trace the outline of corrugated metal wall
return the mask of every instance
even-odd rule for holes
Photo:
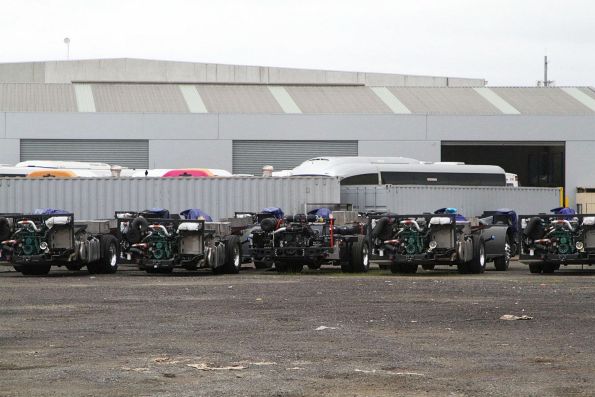
[[[103,140],[99,139],[95,140],[85,140],[29,139],[22,139],[20,142],[20,161],[33,160],[81,161],[94,162],[101,162],[111,164],[115,164],[126,167],[133,168],[145,169],[149,167],[149,145],[148,140]]]
[[[275,170],[286,170],[291,169],[308,159],[321,156],[358,156],[358,141],[342,141],[336,140],[322,141],[290,140],[273,140],[269,141],[265,140],[245,140],[240,141],[233,141],[233,174],[246,174],[261,175],[263,166],[268,165],[272,165]]]
[[[339,203],[340,189],[338,179],[323,177],[269,178],[257,177],[232,177],[230,178],[97,178],[49,179],[0,178],[0,212],[29,212],[37,208],[56,208],[73,211],[78,219],[90,219],[113,218],[115,210],[139,210],[157,207],[166,208],[173,212],[178,212],[190,208],[199,208],[207,212],[215,219],[233,216],[234,211],[258,211],[265,207],[276,206],[281,208],[287,213],[303,212],[304,203]]]
[[[468,216],[479,216],[483,211],[501,208],[513,208],[520,214],[529,214],[547,212],[551,209],[559,206],[560,200],[560,190],[556,188],[540,188],[522,187],[518,188],[504,187],[474,187],[452,186],[402,186],[387,185],[383,186],[341,186],[341,202],[353,204],[355,210],[386,210],[397,213],[407,213],[411,214],[429,212],[445,207],[456,207],[461,214]]]

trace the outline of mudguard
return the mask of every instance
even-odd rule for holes
[[[498,257],[503,256],[505,251],[505,246],[507,234],[509,227],[504,225],[492,225],[492,226],[482,230],[481,232],[481,236],[485,243],[485,251],[486,257],[492,259]]]

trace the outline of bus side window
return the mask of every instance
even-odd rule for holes
[[[378,185],[378,174],[363,174],[359,175],[355,175],[350,177],[347,177],[341,180],[341,185]]]

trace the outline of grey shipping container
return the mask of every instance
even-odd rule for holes
[[[287,213],[303,212],[306,203],[340,203],[340,186],[337,178],[319,177],[267,178],[263,177],[221,177],[219,178],[88,178],[52,179],[0,178],[0,212],[29,212],[38,208],[56,208],[72,211],[78,219],[100,219],[113,217],[116,210],[139,210],[158,207],[167,209],[174,213],[190,208],[200,208],[216,219],[233,216],[234,211],[247,211],[256,212],[265,207],[275,206],[281,208]]]
[[[501,208],[510,208],[516,210],[520,214],[533,214],[547,211],[560,205],[561,191],[557,188],[507,187],[434,186],[407,186],[384,185],[380,186],[341,186],[341,203],[352,204],[354,208],[360,211],[378,210],[404,214],[414,214],[428,212],[445,207],[453,207],[458,209],[461,214],[468,216],[479,216],[483,211]]]

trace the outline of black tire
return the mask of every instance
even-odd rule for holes
[[[241,256],[242,252],[240,238],[236,235],[230,235],[225,240],[225,259],[223,267],[223,271],[228,274],[235,274],[239,273],[241,266],[242,259]]]
[[[97,262],[93,262],[95,263],[88,263],[87,266],[87,270],[89,274],[99,274],[101,273],[101,269],[99,263]]]
[[[505,251],[503,256],[495,258],[494,260],[494,264],[496,271],[507,271],[509,267],[511,255],[512,255],[512,246],[510,243],[508,235],[505,240],[505,245],[504,249]]]
[[[530,263],[529,266],[530,273],[536,274],[540,274],[542,272],[543,268],[541,263]]]
[[[388,264],[381,263],[383,264],[378,264],[379,268],[379,269],[384,270],[389,270],[391,266]]]
[[[511,247],[511,259],[519,254],[519,243],[518,245],[519,238],[518,233],[511,231],[507,232],[507,237]]]
[[[255,260],[253,261],[255,269],[267,269],[272,267],[272,263],[265,261]]]
[[[287,273],[289,270],[289,264],[285,262],[282,262],[278,261],[274,263],[275,269],[277,272],[282,273]]]
[[[351,273],[354,271],[352,262],[350,261],[341,261],[340,265],[341,267],[341,271],[344,273]]]
[[[303,270],[303,263],[289,263],[288,271],[291,273],[301,273]]]
[[[265,218],[261,221],[260,226],[262,231],[269,233],[275,230],[275,228],[277,224],[277,219],[275,218]]]
[[[98,269],[100,274],[111,274],[116,273],[118,268],[119,252],[119,245],[118,241],[116,237],[110,234],[100,235],[100,258],[97,262]]]
[[[422,269],[428,271],[433,270],[435,269],[435,265],[431,264],[425,264],[427,265],[422,265]]]
[[[392,262],[391,265],[391,272],[395,274],[412,274],[416,273],[418,269],[418,265],[416,264],[404,263]]]
[[[50,272],[51,266],[51,264],[38,264],[34,265],[23,265],[19,266],[21,270],[19,271],[24,275],[46,275]]]
[[[485,248],[485,244],[483,240],[480,236],[473,236],[473,255],[472,259],[468,264],[468,269],[470,273],[475,274],[480,274],[485,272],[486,262]]]
[[[508,260],[504,257],[499,257],[494,259],[494,264],[496,272],[497,271],[507,271],[509,267],[509,260]]]
[[[377,220],[375,225],[371,232],[373,238],[378,238],[383,235],[384,232],[386,227],[387,227],[389,222],[389,218],[388,217],[384,217]]]
[[[352,266],[352,271],[358,273],[363,273],[368,272],[369,268],[369,249],[367,241],[363,239],[358,239],[358,241],[354,242],[351,247],[351,255],[350,259]]]
[[[542,238],[545,232],[542,219],[538,217],[534,217],[529,220],[523,232],[527,236],[533,240],[540,239]]]
[[[414,274],[416,273],[418,269],[418,265],[417,264],[413,264],[408,263],[404,264],[401,264],[401,270],[403,274]]]
[[[80,271],[84,265],[80,264],[76,264],[72,263],[74,264],[67,264],[66,267],[69,271]]]
[[[134,244],[139,243],[142,239],[142,235],[148,228],[148,221],[143,217],[137,217],[132,221],[126,234],[126,239],[130,244]]]
[[[550,262],[544,262],[542,265],[542,270],[544,274],[550,274],[554,273],[556,269],[556,265]]]
[[[308,269],[313,270],[319,270],[321,268],[322,264],[323,263],[316,261],[318,262],[308,263],[307,265]]]
[[[188,271],[196,271],[198,268],[199,260],[195,260],[193,261],[184,265],[184,269]]]
[[[0,242],[9,239],[11,235],[10,225],[8,219],[3,217],[0,217]]]

